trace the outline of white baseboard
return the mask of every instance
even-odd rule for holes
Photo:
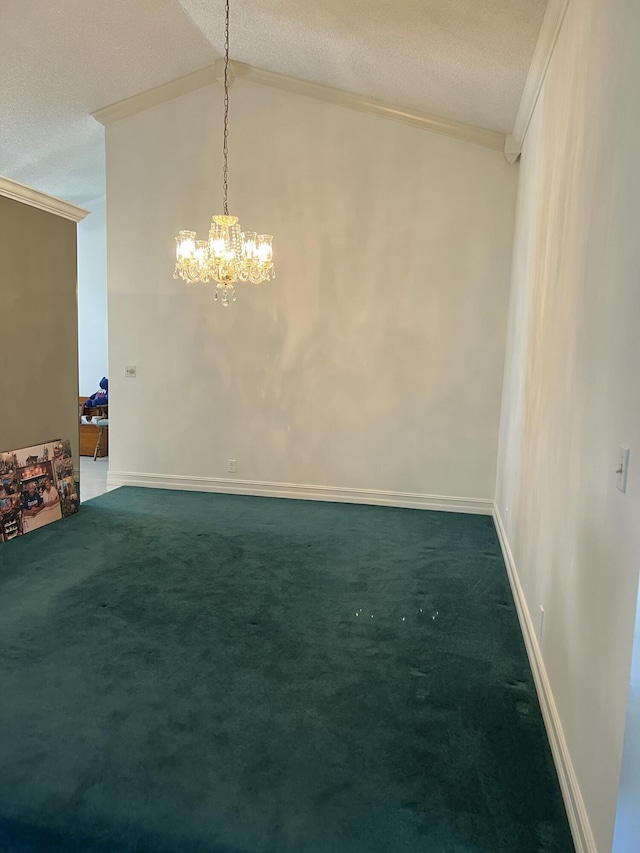
[[[464,498],[377,490],[317,486],[285,483],[251,481],[226,478],[191,477],[130,472],[108,471],[107,487],[130,486],[260,496],[389,506],[488,515],[492,514],[493,501],[487,499]]]
[[[528,655],[547,732],[577,853],[598,853],[581,792],[573,766],[535,630],[519,579],[514,559],[498,508],[494,503],[493,515]]]

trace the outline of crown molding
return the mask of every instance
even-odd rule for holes
[[[70,220],[76,222],[83,220],[90,212],[85,209],[12,180],[8,178],[0,176],[0,195]]]
[[[215,66],[208,66],[193,73],[107,106],[91,113],[92,117],[100,123],[105,126],[113,122],[129,117],[149,108],[153,107],[216,82],[216,75]]]
[[[544,83],[549,66],[566,14],[570,0],[548,0],[547,6],[530,66],[514,126],[508,146],[509,154],[505,148],[505,156],[517,158],[521,152],[528,129]]]
[[[260,84],[301,95],[325,102],[396,121],[500,151],[504,150],[505,134],[454,121],[419,111],[404,108],[341,90],[253,67],[242,63],[234,63],[235,76]]]
[[[263,85],[374,115],[452,137],[495,150],[504,151],[505,134],[476,127],[418,111],[404,108],[341,90],[253,67],[244,63],[233,61],[230,65],[233,79],[239,78]],[[104,126],[220,80],[221,76],[221,60],[216,64],[96,111],[91,115]]]
[[[507,134],[505,139],[504,154],[505,158],[510,165],[514,165],[520,157],[521,153],[521,147],[517,142],[512,134]]]

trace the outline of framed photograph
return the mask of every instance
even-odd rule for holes
[[[70,441],[57,439],[38,445],[0,453],[0,542],[5,542],[61,519],[78,511],[79,501],[74,475],[74,468]]]

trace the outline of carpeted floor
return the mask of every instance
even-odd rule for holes
[[[486,517],[398,509],[128,488],[84,503],[78,515],[0,547],[0,850],[9,853],[126,853],[402,853],[536,853],[573,850],[561,797],[492,521]]]

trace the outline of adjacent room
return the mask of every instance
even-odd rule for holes
[[[369,0],[112,0],[5,0],[0,9],[0,322],[0,851],[22,853],[640,853],[640,485],[636,457],[640,443],[638,247],[640,8],[628,0]]]

